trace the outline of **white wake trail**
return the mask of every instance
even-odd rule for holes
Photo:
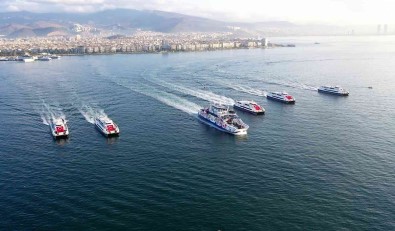
[[[193,89],[178,85],[169,83],[161,80],[155,80],[151,81],[153,82],[164,87],[189,95],[205,100],[209,102],[218,103],[228,105],[232,105],[236,102],[234,100],[228,97],[216,94],[210,91],[203,90],[197,89]]]
[[[300,83],[301,88],[306,90],[317,91],[318,89],[319,88],[308,85]]]
[[[191,115],[196,114],[202,107],[194,103],[182,98],[167,92],[161,91],[151,86],[143,84],[140,83],[138,86],[121,83],[118,82],[119,85],[129,89],[157,100],[167,105],[187,113]]]
[[[85,120],[90,123],[92,124],[96,123],[94,122],[96,117],[103,116],[107,117],[107,116],[103,109],[90,101],[92,100],[88,100],[84,98],[82,98],[75,92],[74,92],[72,104],[81,114],[85,119]]]
[[[313,86],[296,81],[292,80],[285,81],[277,80],[262,80],[263,83],[267,83],[267,84],[283,86],[292,88],[306,90],[317,91],[318,89],[318,88]]]
[[[39,109],[38,110],[40,114],[43,124],[48,125],[50,125],[51,121],[61,118],[65,120],[66,120],[66,117],[61,108],[56,106],[51,105],[42,100],[42,103]]]
[[[104,112],[104,110],[99,108],[84,104],[83,105],[82,104],[78,110],[80,111],[80,112],[89,123],[94,124],[94,121],[96,117],[103,116],[107,117],[107,116]]]
[[[252,95],[265,97],[267,96],[267,92],[262,90],[252,88],[247,86],[233,85],[226,85],[229,87],[237,91],[246,93]]]

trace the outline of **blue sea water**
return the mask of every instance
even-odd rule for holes
[[[273,42],[296,43],[296,48],[254,49],[188,53],[88,56],[63,57],[59,60],[32,63],[0,62],[0,230],[395,230],[395,202],[395,39],[391,36],[376,37],[325,37],[271,38]],[[248,99],[254,100],[266,109],[265,116],[255,116],[241,112],[237,114],[250,126],[247,137],[236,137],[218,131],[196,120],[196,110],[213,102],[229,103]],[[121,129],[121,137],[107,139],[97,131],[92,123],[94,116],[107,114]],[[69,140],[53,141],[47,123],[53,117],[64,117],[68,122],[71,134]],[[338,97],[316,93],[317,87],[324,84],[340,85],[350,91],[350,97]],[[264,95],[269,91],[286,91],[296,98],[296,105],[287,105],[267,100]]]

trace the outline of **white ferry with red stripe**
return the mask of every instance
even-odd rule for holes
[[[105,136],[107,137],[112,136],[118,136],[120,132],[119,128],[111,119],[106,116],[100,116],[95,118],[95,125],[100,132]]]
[[[198,117],[202,122],[215,128],[223,132],[235,135],[246,135],[248,130],[249,126],[242,121],[232,109],[228,106],[223,105],[219,104],[214,104],[206,108],[200,109],[198,113]]]
[[[65,119],[61,118],[56,118],[58,119],[53,119],[50,124],[51,133],[55,139],[58,138],[67,138],[69,134],[69,130]]]
[[[257,102],[251,101],[237,101],[234,105],[233,107],[236,109],[244,111],[257,115],[263,114],[265,113],[265,109],[261,106],[256,103]]]
[[[267,99],[273,100],[288,104],[294,104],[295,102],[295,98],[287,93],[285,92],[271,92],[267,94]]]

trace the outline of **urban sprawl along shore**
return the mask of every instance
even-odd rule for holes
[[[122,36],[116,35],[108,37],[86,37],[79,35],[68,37],[48,37],[26,38],[9,39],[5,38],[0,39],[0,56],[5,56],[12,57],[26,54],[35,55],[46,53],[61,55],[75,55],[98,54],[131,53],[179,52],[186,51],[201,51],[227,49],[250,48],[264,48],[272,46],[285,46],[270,44],[266,38],[260,39],[249,39],[231,38],[231,33],[186,33],[168,34],[144,31],[140,31],[131,36]],[[294,45],[284,45],[288,47]]]

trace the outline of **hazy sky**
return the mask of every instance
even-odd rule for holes
[[[20,0],[0,0],[0,11],[16,11],[25,10],[39,12],[57,12],[61,11],[78,12],[90,12],[103,9],[122,8],[142,9],[171,11],[186,14],[207,17],[221,20],[244,21],[254,21],[285,20],[297,23],[320,23],[341,25],[350,24],[395,24],[395,0],[236,0],[125,0]]]

